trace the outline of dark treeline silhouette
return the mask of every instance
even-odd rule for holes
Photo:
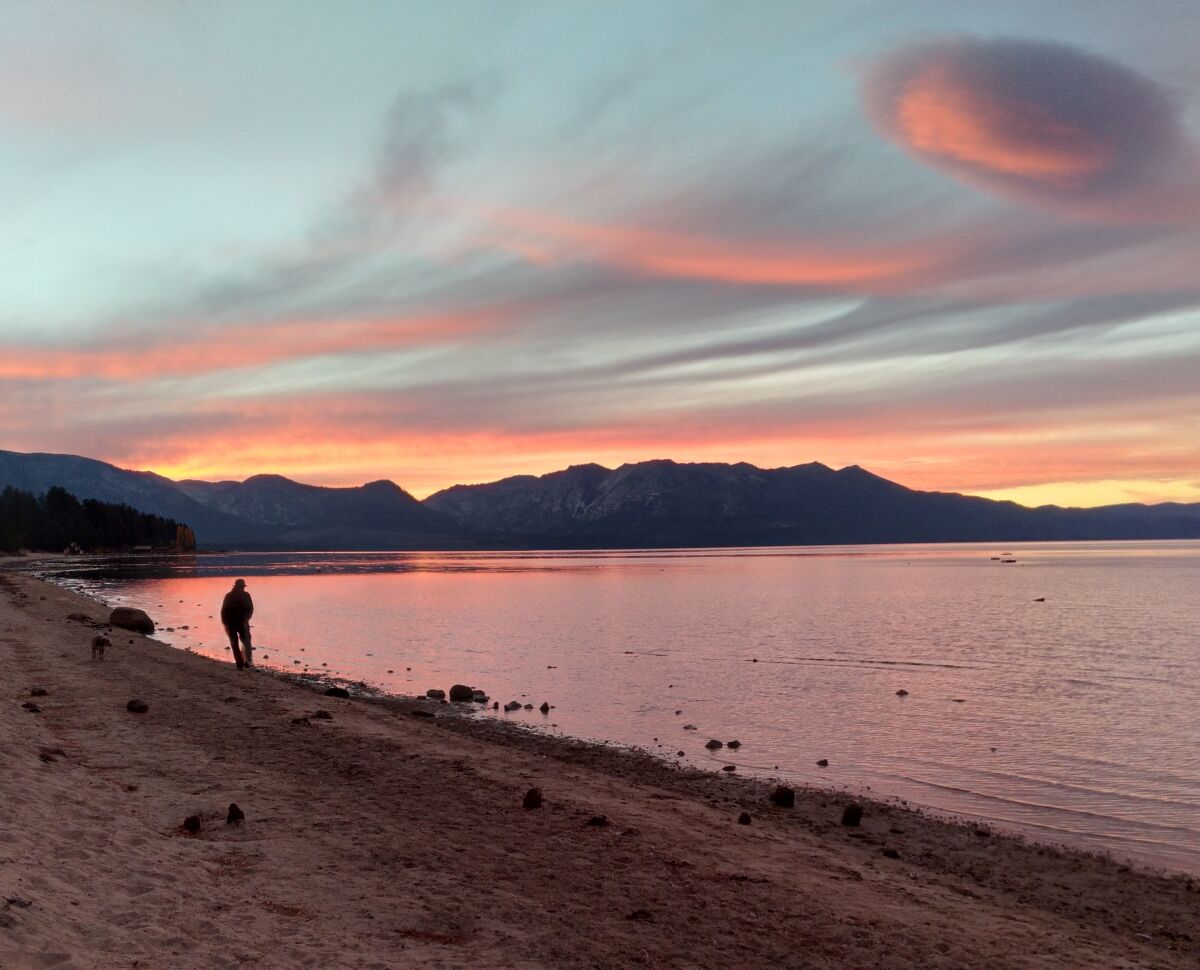
[[[41,497],[8,486],[0,494],[0,550],[11,552],[23,549],[60,551],[72,546],[85,550],[116,549],[143,546],[189,551],[195,547],[195,539],[188,527],[170,519],[139,512],[128,505],[107,503],[91,499],[80,501],[62,487],[50,487]]]

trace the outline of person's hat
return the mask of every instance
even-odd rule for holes
[[[235,588],[246,588],[246,583],[244,579],[237,579],[234,584]]]

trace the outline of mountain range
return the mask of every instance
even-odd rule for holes
[[[1036,508],[959,494],[915,491],[853,465],[838,470],[816,463],[764,470],[748,464],[691,463],[657,460],[624,465],[614,470],[590,463],[540,476],[517,476],[482,485],[456,485],[419,501],[390,480],[355,487],[333,488],[302,484],[278,475],[258,475],[241,482],[178,481],[77,456],[0,451],[0,488],[10,485],[38,494],[57,484],[79,497],[127,504],[141,511],[168,517],[193,527],[201,548],[344,550],[491,548],[603,548],[830,544],[894,542],[1200,538],[1200,503],[1127,504],[1085,509],[1044,506]]]

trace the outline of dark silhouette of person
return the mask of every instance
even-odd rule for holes
[[[242,579],[238,579],[224,598],[221,609],[221,620],[229,637],[236,664],[239,670],[252,666],[252,646],[249,622],[254,610],[253,602],[245,588],[247,583]],[[244,649],[244,657],[239,645],[239,638]]]

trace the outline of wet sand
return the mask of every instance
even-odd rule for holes
[[[997,835],[974,825],[937,820],[891,805],[868,803],[861,828],[840,825],[845,795],[800,790],[794,809],[772,807],[761,783],[666,766],[647,755],[531,734],[418,701],[373,702],[325,697],[265,672],[246,672],[118,630],[103,662],[90,659],[91,624],[66,618],[73,612],[104,624],[105,607],[27,576],[0,573],[0,662],[4,670],[0,757],[0,968],[94,968],[335,967],[690,968],[747,967],[878,968],[1195,967],[1200,960],[1200,882]],[[524,810],[521,797],[533,785],[545,792],[542,808]],[[244,824],[224,824],[230,801],[245,810]],[[125,711],[132,697],[149,703],[145,715]],[[202,819],[196,835],[181,824],[193,814]]]

